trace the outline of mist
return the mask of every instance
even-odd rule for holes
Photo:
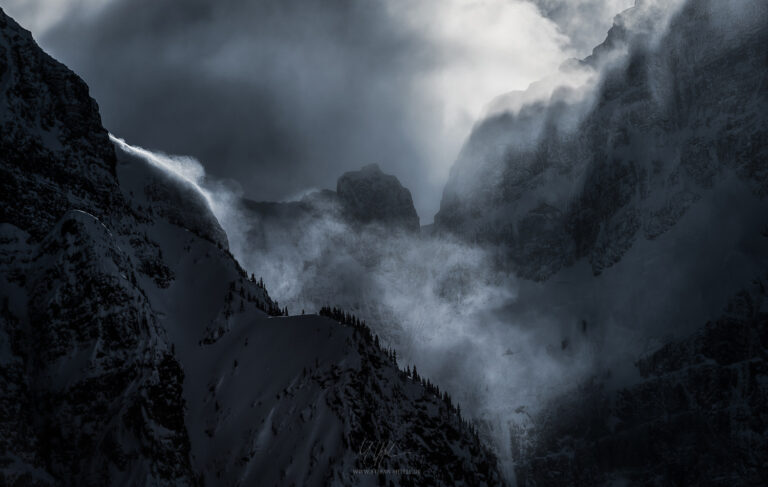
[[[293,314],[316,312],[323,305],[337,306],[365,320],[385,345],[396,349],[401,367],[414,366],[440,388],[451,392],[468,416],[474,419],[499,454],[509,478],[513,478],[512,437],[532,427],[532,417],[550,403],[593,379],[615,390],[639,379],[634,363],[661,345],[698,327],[724,309],[726,299],[752,278],[756,255],[730,252],[734,248],[759,248],[752,228],[759,228],[762,204],[734,178],[702,196],[702,201],[678,226],[651,242],[638,241],[619,262],[596,277],[585,261],[580,261],[543,283],[518,278],[493,245],[473,243],[444,234],[400,232],[374,225],[359,226],[348,222],[337,208],[327,208],[319,215],[301,215],[286,221],[268,221],[249,211],[241,198],[252,195],[203,171],[203,164],[192,157],[171,156],[133,148],[138,155],[159,161],[164,168],[197,185],[227,234],[233,254],[248,272],[262,278],[271,294]],[[490,131],[465,145],[465,157],[474,144],[488,151],[513,140],[518,147],[538,142],[545,122],[554,120],[563,134],[577,127],[594,104],[593,96],[605,73],[627,61],[626,45],[619,45],[591,66],[568,66],[532,85],[528,90],[498,97],[484,108],[491,118],[527,117],[525,110],[535,109],[532,117],[522,118],[524,131]],[[725,221],[731,213],[755,216],[748,222],[735,222],[713,234],[710,221]],[[646,42],[657,42],[675,6],[667,6]],[[695,245],[701,235],[709,235],[708,246]],[[568,187],[550,198],[566,197],[574,188]],[[471,184],[471,175],[461,175],[459,182]],[[648,282],[665,285],[648,288]]]
[[[395,348],[401,368],[416,366],[422,375],[453,395],[467,415],[477,421],[485,438],[493,444],[510,479],[514,474],[509,431],[527,426],[531,414],[596,371],[598,344],[571,338],[567,348],[560,314],[550,312],[545,303],[535,303],[540,312],[515,309],[521,290],[529,286],[515,277],[498,259],[494,249],[481,247],[444,235],[398,231],[372,224],[361,227],[344,219],[341,212],[329,207],[321,214],[275,224],[253,215],[242,204],[241,196],[207,176],[195,158],[158,153],[134,146],[112,135],[117,147],[198,188],[228,235],[230,249],[246,271],[262,278],[271,295],[289,308],[290,314],[315,313],[324,305],[337,306],[364,319],[386,346]]]
[[[376,225],[354,226],[332,207],[318,215],[275,224],[259,218],[243,205],[243,198],[285,200],[307,192],[309,187],[330,187],[342,169],[355,169],[370,161],[354,158],[301,172],[296,177],[308,179],[281,193],[249,192],[247,178],[242,185],[230,183],[233,172],[220,173],[196,153],[192,142],[186,156],[168,155],[165,134],[157,134],[150,151],[113,137],[115,144],[198,187],[229,238],[230,250],[247,271],[263,278],[268,290],[292,314],[316,312],[322,305],[338,306],[364,319],[386,346],[396,348],[401,366],[417,366],[421,373],[452,394],[496,448],[510,478],[513,471],[510,432],[529,426],[531,416],[552,400],[594,376],[618,378],[619,385],[632,370],[616,369],[618,363],[630,364],[662,339],[657,330],[649,332],[631,318],[632,308],[605,310],[600,301],[625,302],[638,290],[620,273],[582,290],[584,271],[580,266],[546,286],[518,279],[493,246],[483,246],[443,234],[397,232]],[[441,70],[421,71],[417,78],[406,77],[408,92],[419,101],[415,108],[421,112],[425,101],[440,107],[440,116],[413,129],[413,140],[422,141],[415,150],[441,154],[406,168],[377,160],[385,171],[395,173],[407,187],[419,170],[442,185],[448,169],[475,120],[482,116],[517,116],[525,106],[567,104],[571,110],[558,119],[574,128],[592,105],[592,95],[605,67],[621,61],[627,53],[620,49],[603,64],[557,69],[565,54],[578,52],[563,28],[529,3],[513,2],[513,10],[469,12],[479,25],[487,24],[491,14],[497,26],[475,37],[475,45],[460,44],[467,3],[455,1],[440,11],[441,20],[428,29],[418,23],[439,11],[430,1],[419,4],[425,11],[396,22],[404,33],[420,31],[420,36],[408,38],[408,44],[435,54],[435,46],[452,46],[450,60],[428,57],[431,67],[443,63]],[[521,52],[494,53],[493,44],[503,42],[505,29],[522,18],[536,33],[523,29],[517,35],[535,37],[545,51],[520,74],[515,68],[510,75],[494,55],[525,57],[525,42],[519,41],[510,44]],[[240,51],[228,51],[234,44],[227,42],[223,56],[205,60],[221,83],[239,82],[240,62],[253,39],[241,39]],[[250,173],[282,191],[286,186],[271,178],[281,178],[280,168],[270,165],[247,167]],[[233,149],[206,137],[215,153],[209,160],[224,161]],[[542,125],[532,124],[516,143],[535,143]],[[416,203],[433,196],[435,191],[417,183],[412,189]],[[354,137],[345,140],[346,150],[371,151],[370,138],[360,147]],[[393,65],[373,69],[377,84],[392,74]],[[473,90],[473,69],[478,69],[487,86]],[[188,143],[195,133],[182,124],[174,128]],[[497,140],[484,141],[483,146],[492,148],[509,139],[507,132]],[[234,128],[225,141],[237,146],[239,128]],[[657,315],[663,318],[674,302],[658,308]],[[291,159],[281,154],[274,157],[290,166]],[[391,136],[391,126],[374,128]],[[291,117],[305,110],[290,106]],[[394,93],[381,100],[392,106]],[[412,53],[399,61],[412,62]],[[281,58],[291,59],[292,53],[281,53]],[[479,66],[462,63],[472,58]],[[395,8],[388,19],[400,15]],[[448,132],[453,144],[444,143]],[[375,153],[392,154],[381,148]],[[134,134],[125,138],[134,144]]]
[[[198,159],[212,176],[237,182],[244,194],[254,200],[285,201],[314,188],[331,187],[339,174],[374,162],[397,177],[414,192],[416,210],[424,223],[432,222],[450,167],[469,132],[494,97],[507,92],[526,89],[530,83],[555,73],[566,59],[585,56],[609,27],[613,16],[632,1],[592,0],[573,2],[506,0],[333,1],[329,2],[228,0],[223,2],[196,0],[180,4],[166,0],[9,0],[3,7],[29,28],[44,48],[87,80],[108,130],[137,144],[167,153],[188,154]]]
[[[5,171],[13,177],[3,258],[10,275],[3,324],[9,340],[6,381],[33,413],[11,407],[9,451],[25,470],[10,462],[7,474],[76,478],[133,478],[144,473],[170,483],[274,478],[367,483],[357,468],[369,437],[408,447],[378,479],[406,467],[415,472],[473,476],[511,485],[701,483],[717,478],[749,485],[763,474],[764,433],[765,353],[768,186],[764,77],[767,4],[751,0],[226,0],[7,0],[4,5],[52,55],[83,76],[99,106],[98,114],[80,81],[47,57],[3,14],[0,65],[9,84]],[[29,361],[66,366],[65,389],[56,390],[30,374]],[[361,319],[377,337],[355,325],[345,330],[317,314],[322,307],[338,308]],[[68,466],[55,451],[73,437],[85,468]],[[34,342],[49,320],[59,356]],[[408,384],[416,372],[451,397],[440,402],[433,387]],[[99,411],[81,407],[82,399],[105,392]],[[83,316],[93,330],[84,342],[75,331]],[[129,382],[103,390],[115,370]],[[120,333],[121,315],[139,331]],[[59,238],[45,229],[66,219]],[[42,186],[52,194],[33,204]],[[91,177],[93,166],[112,172]]]
[[[338,0],[322,6],[296,2],[188,2],[183,9],[164,1],[112,1],[96,7],[92,2],[70,2],[69,9],[45,10],[45,1],[11,6],[37,20],[42,44],[86,78],[101,106],[106,127],[123,139],[111,139],[121,148],[197,186],[228,236],[231,251],[247,271],[263,278],[268,290],[294,314],[316,312],[322,305],[338,306],[366,320],[385,345],[396,348],[401,367],[417,365],[420,373],[452,394],[492,441],[512,478],[511,430],[526,429],[532,413],[593,376],[619,387],[632,379],[634,361],[667,340],[671,325],[684,316],[695,326],[722,308],[722,291],[751,277],[750,258],[734,258],[728,282],[702,293],[690,281],[716,282],[722,274],[718,268],[698,269],[698,261],[711,260],[742,238],[743,228],[732,228],[706,249],[690,252],[715,208],[701,208],[682,226],[661,239],[656,254],[671,256],[647,265],[648,252],[639,244],[623,261],[596,280],[582,261],[545,284],[519,279],[501,259],[498,249],[442,234],[396,232],[373,225],[355,227],[332,208],[320,215],[277,225],[262,221],[243,206],[242,199],[290,201],[314,188],[333,187],[339,174],[375,162],[410,188],[423,223],[430,222],[457,154],[468,157],[475,144],[490,152],[513,140],[518,147],[533,146],[553,118],[563,132],[576,128],[595,102],[592,97],[607,69],[626,60],[625,45],[593,65],[562,62],[587,54],[605,35],[613,15],[632,2],[623,1],[400,1],[360,4]],[[476,122],[486,117],[515,118],[522,114],[521,130],[470,134]],[[735,182],[718,195],[749,211],[754,204]],[[667,291],[643,289],[641,282],[668,281]],[[472,174],[460,174],[458,180],[472,192]],[[635,306],[639,303],[657,303],[640,317]],[[553,199],[568,195],[574,188],[563,188]],[[666,29],[661,21],[650,43]],[[49,14],[34,17],[35,7]],[[674,266],[676,275],[663,274]]]

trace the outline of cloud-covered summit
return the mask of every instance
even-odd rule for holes
[[[471,0],[368,1],[241,0],[173,2],[166,0],[9,0],[4,7],[33,32],[44,47],[83,76],[99,104],[108,130],[139,145],[169,153],[189,154],[199,159],[213,176],[240,181],[247,196],[259,200],[288,200],[314,187],[332,187],[338,174],[375,162],[413,190],[415,206],[425,222],[431,221],[450,167],[471,127],[487,103],[501,93],[522,88],[553,71],[565,58],[584,55],[583,47],[594,43],[588,35],[603,35],[617,9],[632,0],[537,1]]]

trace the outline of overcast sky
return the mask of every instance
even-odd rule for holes
[[[339,174],[375,162],[410,188],[423,223],[432,222],[449,169],[466,135],[491,99],[508,91],[524,89],[528,84],[553,72],[566,58],[588,54],[604,37],[614,15],[634,2],[630,0],[184,0],[3,0],[4,10],[33,32],[40,45],[87,80],[109,131],[133,144],[170,153],[196,156],[213,176],[238,181],[247,196],[258,201],[292,199],[313,188],[334,188]]]

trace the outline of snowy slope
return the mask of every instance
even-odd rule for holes
[[[286,317],[255,276],[248,276],[229,252],[226,237],[199,188],[133,147],[110,141],[83,81],[40,51],[29,34],[0,12],[0,69],[2,205],[0,251],[0,484],[20,485],[377,485],[381,474],[395,485],[497,485],[502,483],[494,457],[449,403],[406,375],[364,329],[314,315]],[[377,458],[367,449],[385,446],[387,455]]]
[[[174,279],[167,288],[148,285],[148,297],[185,372],[184,395],[187,404],[186,423],[190,438],[193,467],[211,484],[233,485],[257,483],[261,485],[323,485],[331,480],[344,485],[377,483],[377,475],[356,476],[354,470],[366,467],[366,458],[358,451],[368,442],[398,445],[398,459],[386,459],[381,469],[417,469],[423,476],[403,476],[404,483],[457,482],[496,484],[501,481],[492,455],[474,438],[465,424],[438,398],[418,384],[411,383],[385,353],[356,330],[320,316],[269,317],[259,309],[257,301],[269,300],[264,290],[248,278],[221,245],[199,237],[189,228],[180,226],[189,219],[176,214],[173,225],[159,218],[146,231],[157,240]],[[146,161],[118,151],[117,174],[127,198],[133,193],[137,207],[144,203],[145,188],[156,187],[159,169]],[[192,226],[199,220],[191,205]],[[164,204],[153,199],[153,208]]]

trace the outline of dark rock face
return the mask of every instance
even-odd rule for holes
[[[553,486],[566,485],[603,485],[623,481],[633,485],[756,486],[768,481],[768,416],[765,411],[768,400],[768,322],[766,281],[763,277],[735,298],[724,315],[688,338],[668,344],[636,364],[644,380],[635,386],[616,392],[608,392],[595,383],[576,391],[536,418],[532,443],[519,442],[517,473],[519,485]]]
[[[184,377],[155,321],[144,291],[137,284],[142,275],[168,281],[167,267],[159,260],[158,251],[145,236],[130,235],[137,216],[124,201],[115,176],[115,153],[85,82],[40,50],[30,35],[0,11],[0,124],[0,218],[2,230],[3,361],[2,368],[2,482],[11,485],[107,485],[131,469],[158,483],[192,485],[198,480],[191,470],[188,435],[183,423],[184,402],[179,387]],[[118,231],[131,245],[118,243]],[[123,248],[138,252],[132,258]]]
[[[637,2],[636,7],[619,16],[606,41],[583,64],[600,67],[603,76],[585,98],[557,92],[547,103],[534,103],[479,123],[453,168],[435,224],[436,229],[498,247],[519,276],[544,283],[526,283],[544,290],[535,297],[583,295],[574,290],[555,295],[558,279],[574,278],[574,288],[613,282],[628,292],[653,288],[654,294],[627,295],[602,287],[595,303],[578,302],[590,311],[612,309],[618,324],[652,334],[658,310],[682,310],[659,317],[678,338],[636,363],[640,378],[624,379],[619,390],[600,374],[512,428],[512,447],[519,486],[665,485],[750,486],[768,483],[764,459],[768,456],[768,400],[766,356],[768,320],[764,277],[734,299],[728,311],[691,335],[691,327],[719,315],[708,307],[704,319],[690,319],[699,309],[696,292],[720,303],[735,292],[720,283],[738,274],[739,286],[765,268],[767,244],[761,237],[768,189],[768,92],[764,80],[768,60],[764,46],[768,44],[768,5],[757,1],[685,0],[661,34],[646,28],[655,15],[648,7],[672,2]],[[710,257],[689,266],[689,256],[701,249],[714,249]],[[739,236],[721,246],[718,232]],[[615,48],[628,52],[620,61],[610,59]],[[747,264],[741,268],[731,256],[745,255]],[[732,203],[742,195],[748,203],[738,207]],[[613,352],[608,350],[597,352],[599,361]],[[744,246],[740,231],[753,243]],[[561,314],[563,322],[578,317]],[[655,259],[669,264],[655,268]],[[696,282],[702,268],[706,277]],[[673,305],[658,307],[664,299]],[[669,285],[676,278],[682,286]]]
[[[373,164],[364,167],[359,171],[347,172],[338,179],[336,193],[346,213],[355,220],[364,223],[379,223],[386,226],[400,227],[410,231],[417,231],[419,227],[419,218],[414,208],[410,191],[402,186],[396,177],[382,173],[377,164]]]
[[[90,98],[86,84],[72,72],[39,49],[30,34],[0,10],[0,84],[3,88],[3,102],[0,108],[0,190],[5,201],[14,202],[0,207],[0,221],[11,223],[29,232],[36,238],[41,238],[69,207],[78,207],[102,219],[122,203],[115,179],[115,154],[101,121],[95,101]]]
[[[307,220],[336,219],[355,226],[375,225],[387,230],[401,230],[412,232],[419,231],[419,219],[414,207],[410,191],[402,185],[395,176],[383,173],[375,163],[364,167],[360,170],[345,173],[338,179],[336,191],[326,190],[316,191],[308,194],[299,201],[283,203],[244,201],[244,209],[259,219],[257,227],[253,232],[255,239],[261,234],[275,230],[284,231],[295,225],[298,231]]]
[[[112,469],[144,471],[159,482],[194,484],[189,455],[189,441],[183,419],[184,402],[181,393],[184,374],[157,326],[147,298],[135,283],[137,278],[126,255],[106,228],[92,216],[77,210],[66,214],[33,252],[24,284],[29,296],[27,342],[17,343],[28,366],[33,423],[38,443],[38,458],[53,477],[66,484],[91,485],[108,484],[113,481]],[[67,372],[84,364],[88,364],[78,376]]]
[[[549,104],[527,104],[516,114],[502,114],[481,123],[474,131],[454,167],[434,224],[439,231],[451,231],[472,240],[501,245],[520,276],[543,281],[563,267],[585,257],[596,275],[619,261],[638,239],[654,240],[675,225],[712,187],[732,175],[744,182],[757,197],[768,195],[768,175],[764,162],[768,157],[768,94],[762,78],[766,67],[764,47],[768,41],[768,12],[764,2],[744,0],[735,5],[709,0],[688,0],[671,20],[667,31],[658,38],[648,29],[656,15],[645,1],[619,16],[605,43],[583,62],[585,66],[605,66],[601,80],[590,96],[574,99],[557,92]],[[629,51],[623,62],[604,61],[617,48]]]

